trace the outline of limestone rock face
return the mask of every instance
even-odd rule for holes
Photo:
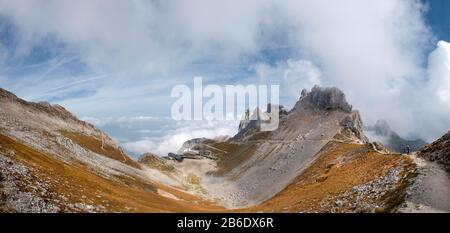
[[[339,89],[335,87],[323,88],[318,86],[314,86],[309,93],[307,90],[302,90],[302,95],[299,102],[297,102],[296,106],[300,104],[304,105],[308,104],[310,106],[314,108],[325,110],[341,110],[349,113],[352,111],[352,107],[347,101],[344,93]]]
[[[358,111],[352,111],[349,115],[345,117],[343,121],[340,123],[346,128],[343,130],[348,130],[349,132],[348,136],[351,138],[355,138],[359,140],[364,143],[368,143],[369,142],[368,138],[364,135],[363,130],[363,125],[361,117]]]
[[[241,139],[245,137],[250,136],[256,133],[260,132],[260,126],[263,121],[267,122],[271,120],[273,115],[272,110],[278,108],[278,116],[280,121],[283,118],[288,115],[288,111],[281,105],[275,105],[269,103],[267,106],[267,110],[266,112],[256,107],[250,115],[250,109],[247,109],[241,121],[240,122],[238,130],[238,134],[233,137],[233,139]]]
[[[260,130],[260,116],[262,115],[262,111],[259,110],[259,108],[256,108],[250,117],[248,114],[249,110],[247,110],[244,117],[240,122],[238,130],[238,132],[233,138],[234,140],[239,139],[241,139],[259,132]]]

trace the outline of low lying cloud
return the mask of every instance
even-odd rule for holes
[[[152,122],[164,119],[169,119],[171,118],[167,118],[155,116],[134,116],[128,117],[124,116],[115,118],[116,117],[104,117],[102,118],[85,116],[80,118],[82,119],[81,120],[89,122],[98,126],[102,127],[109,124],[120,124],[129,125],[133,124],[142,123]]]
[[[408,123],[412,127],[411,131],[419,131],[423,137],[430,140],[440,136],[450,130],[450,43],[443,41],[439,41],[435,50],[430,55],[428,60],[427,79],[424,85],[417,86],[417,88],[405,93],[405,96],[414,96],[414,99],[410,99],[409,103],[413,109],[412,113],[413,119]]]
[[[164,156],[171,152],[177,152],[185,141],[195,138],[199,138],[206,137],[204,138],[214,139],[220,136],[234,136],[237,132],[237,121],[190,121],[188,122],[176,122],[178,126],[174,129],[166,132],[160,137],[153,137],[143,138],[137,141],[124,143],[123,145],[125,149],[137,155],[149,152],[155,153],[160,156]]]
[[[300,60],[289,59],[283,62],[280,62],[273,66],[265,63],[257,64],[254,68],[258,79],[262,82],[276,82],[281,86],[285,100],[289,101],[289,103],[280,103],[283,104],[288,104],[293,105],[300,95],[302,90],[305,89],[310,90],[315,85],[322,85],[321,78],[322,74],[319,68],[309,60],[300,59]]]
[[[86,116],[81,119],[100,127],[115,139],[119,143],[123,146],[126,151],[136,158],[143,153],[151,152],[160,156],[164,156],[171,152],[177,152],[185,141],[195,138],[199,138],[220,139],[233,136],[237,133],[239,122],[234,120],[220,121],[175,121],[168,117],[143,116],[113,117],[107,117],[103,118],[95,117],[88,117]]]

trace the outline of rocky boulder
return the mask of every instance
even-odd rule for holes
[[[141,155],[138,160],[138,163],[143,164],[151,168],[152,168],[165,172],[170,172],[175,170],[175,168],[171,165],[166,162],[168,161],[158,156],[151,153],[145,153]]]

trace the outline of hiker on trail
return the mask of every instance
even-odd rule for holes
[[[408,155],[410,154],[410,149],[409,145],[406,145],[406,146],[405,150]]]

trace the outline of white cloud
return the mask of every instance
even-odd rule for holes
[[[434,51],[432,51],[428,58],[428,66],[424,68],[423,76],[412,79],[399,79],[386,91],[382,91],[383,97],[376,97],[374,105],[370,105],[365,108],[361,108],[364,114],[372,113],[376,117],[387,119],[392,128],[403,136],[410,136],[410,138],[415,138],[419,137],[430,142],[441,136],[450,129],[450,102],[448,96],[450,92],[450,56],[449,43],[440,41]],[[378,101],[383,101],[384,106],[379,105]],[[371,112],[367,108],[374,108]]]
[[[284,72],[283,78],[284,78],[285,85],[297,98],[300,94],[302,89],[311,89],[315,85],[321,85],[320,76],[321,78],[321,72],[312,62],[305,60],[300,60],[296,61],[289,59],[287,62],[288,68]]]
[[[125,143],[122,145],[124,146],[126,150],[130,151],[139,155],[149,152],[154,153],[156,147],[157,149],[158,145],[156,145],[154,141],[150,140],[147,140],[143,139],[145,140],[140,140],[135,142],[131,142]]]
[[[428,69],[423,66],[427,57],[427,49],[433,37],[423,18],[424,7],[420,0],[344,0],[340,1],[324,0],[293,0],[277,1],[273,0],[227,1],[131,1],[111,0],[106,3],[100,0],[65,1],[57,0],[45,1],[30,0],[25,4],[19,1],[0,0],[0,14],[15,25],[17,44],[14,56],[29,53],[33,47],[50,37],[63,44],[69,55],[74,54],[95,74],[108,74],[108,79],[96,81],[92,86],[85,83],[76,90],[88,87],[97,91],[89,96],[60,101],[63,105],[81,115],[112,115],[118,117],[132,113],[143,115],[164,115],[171,108],[170,87],[196,75],[203,75],[211,83],[223,81],[220,74],[205,71],[211,66],[192,66],[199,63],[218,63],[227,67],[246,61],[267,64],[257,66],[256,72],[264,72],[281,80],[287,91],[295,99],[301,89],[317,83],[327,86],[336,86],[344,90],[350,102],[361,111],[365,123],[370,124],[381,118],[388,119],[393,129],[404,135],[417,135],[429,140],[437,137],[450,127],[448,112],[449,93],[447,45],[441,41],[437,50],[430,56]],[[56,82],[56,87],[67,80],[58,78],[32,86],[27,80],[11,84],[15,86],[28,86],[21,91],[30,96],[49,87],[52,82]],[[223,68],[238,83],[249,78],[233,68]],[[279,57],[266,54],[281,48],[289,50],[289,55]],[[7,59],[3,53],[1,60]],[[254,65],[247,62],[244,66]]]
[[[100,117],[82,116],[81,120],[89,122],[100,127],[101,127],[107,124],[127,124],[125,125],[133,124],[151,122],[159,121],[167,118],[155,116],[132,116],[110,117]]]
[[[122,144],[126,149],[136,154],[142,154],[148,152],[154,153],[160,156],[164,156],[171,152],[177,152],[184,142],[190,139],[203,137],[213,139],[222,136],[234,136],[237,132],[237,127],[238,123],[235,121],[192,121],[188,122],[178,122],[178,127],[165,133],[162,137],[145,138],[145,137],[140,140],[133,142],[129,142]]]
[[[204,1],[200,0],[186,1],[147,1],[143,0],[129,1],[113,0],[106,2],[99,0],[64,1],[54,0],[44,2],[36,0],[29,0],[26,4],[15,1],[0,0],[0,14],[11,20],[17,28],[18,47],[16,54],[28,54],[35,45],[42,42],[50,36],[62,42],[74,51],[78,51],[81,58],[94,69],[105,68],[121,71],[139,70],[153,72],[167,72],[174,68],[208,55],[222,61],[233,58],[245,52],[255,51],[258,47],[256,43],[261,15],[261,9],[265,4],[260,1],[251,1],[239,2],[239,8],[234,1]]]
[[[422,85],[416,90],[412,90],[412,92],[419,92],[415,95],[415,99],[411,99],[411,104],[414,109],[413,116],[417,116],[409,123],[414,126],[413,131],[420,131],[424,137],[428,139],[435,139],[450,130],[450,43],[443,41],[437,43],[437,47],[430,55],[428,61],[428,81]]]
[[[262,82],[275,82],[281,84],[281,89],[287,91],[287,93],[294,101],[297,100],[301,93],[301,89],[311,89],[315,85],[321,85],[321,72],[319,68],[310,61],[302,59],[297,60],[289,59],[284,62],[279,63],[274,66],[264,63],[257,64],[254,69],[256,73],[258,79]]]
[[[428,63],[428,72],[430,80],[430,88],[431,93],[435,93],[437,96],[438,103],[442,104],[450,108],[450,43],[443,41],[439,41],[436,49],[430,55]]]

